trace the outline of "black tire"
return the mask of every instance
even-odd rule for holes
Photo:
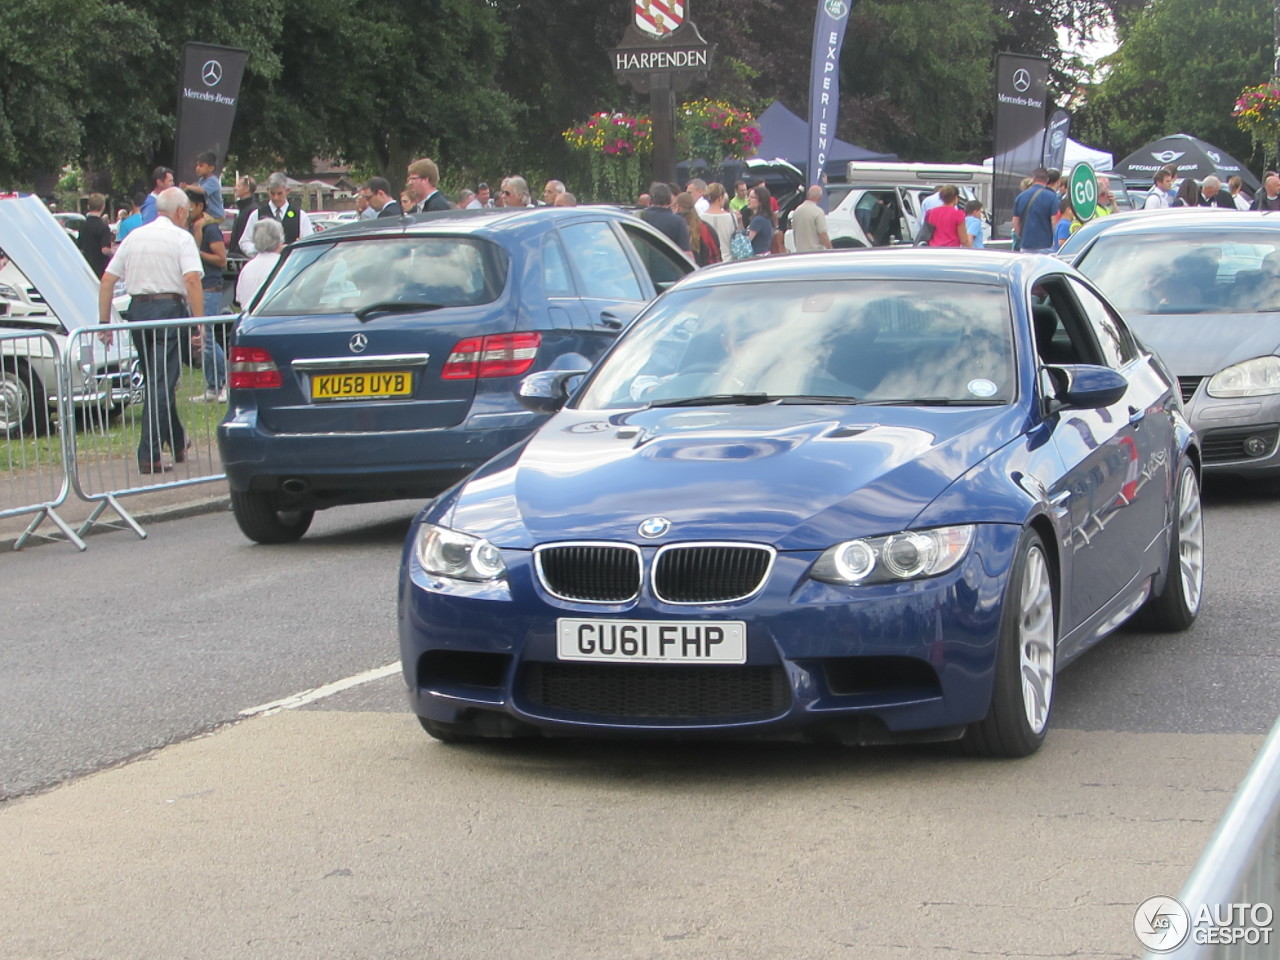
[[[52,431],[52,421],[49,410],[47,393],[41,380],[22,359],[7,359],[0,371],[0,436],[9,439],[49,435]]]
[[[1185,460],[1180,467],[1170,534],[1170,546],[1165,581],[1160,591],[1151,595],[1133,620],[1137,627],[1155,632],[1178,632],[1186,630],[1195,622],[1200,609],[1203,592],[1203,525],[1199,484],[1194,465]]]
[[[1034,530],[1026,529],[1021,535],[1004,600],[992,698],[987,717],[969,726],[960,744],[965,753],[976,756],[1013,758],[1027,756],[1038,750],[1044,740],[1050,718],[1056,669],[1057,613],[1052,567],[1042,540]]]
[[[419,716],[418,720],[425,732],[435,739],[443,743],[454,744],[476,743],[483,739],[477,735],[460,732],[456,726],[447,724],[424,717]]]
[[[275,494],[254,490],[239,492],[232,490],[230,496],[232,508],[238,525],[247,538],[262,544],[278,544],[295,542],[305,534],[313,519],[314,510],[282,510],[278,508]]]

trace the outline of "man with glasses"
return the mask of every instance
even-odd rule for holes
[[[359,192],[367,199],[370,211],[373,211],[373,217],[381,218],[400,217],[403,212],[400,203],[394,199],[390,193],[391,187],[389,181],[382,177],[376,176],[369,179]]]
[[[511,176],[504,179],[501,185],[500,199],[502,207],[526,207],[531,206],[529,188],[525,179],[519,176]]]
[[[436,163],[427,157],[413,162],[407,168],[407,188],[414,203],[409,213],[419,213],[453,209],[452,205],[437,188],[439,173]]]

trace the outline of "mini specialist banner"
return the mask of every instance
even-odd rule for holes
[[[1013,202],[1022,179],[1029,176],[1042,163],[1045,128],[1048,63],[1045,59],[1009,54],[999,54],[996,63],[997,72],[994,134],[992,223],[994,236],[1010,237]]]
[[[206,151],[213,151],[217,157],[215,172],[220,172],[226,157],[244,70],[248,54],[246,50],[195,43],[185,43],[183,49],[182,66],[180,75],[174,160],[175,182],[195,183],[196,177],[194,168],[197,155]]]

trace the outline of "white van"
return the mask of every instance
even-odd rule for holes
[[[974,164],[954,164],[849,162],[847,172],[848,183],[829,185],[828,231],[834,247],[869,247],[911,242],[918,233],[922,217],[920,204],[940,186],[953,183],[959,190],[962,202],[978,198],[989,211],[992,191],[992,173],[990,169]]]

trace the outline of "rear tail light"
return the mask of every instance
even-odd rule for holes
[[[232,346],[229,361],[229,386],[233,389],[251,389],[278,388],[282,386],[282,378],[278,368],[267,351],[261,348],[237,346]]]
[[[459,339],[446,361],[441,375],[442,379],[471,379],[518,376],[527,372],[534,364],[541,339],[538,332],[526,332]]]

